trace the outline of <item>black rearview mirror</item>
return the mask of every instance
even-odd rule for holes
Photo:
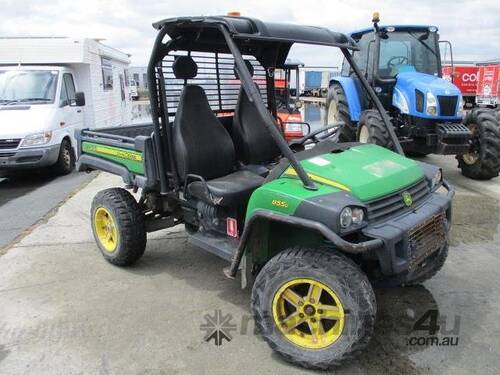
[[[75,105],[79,107],[85,106],[85,96],[84,92],[76,92],[75,95]]]

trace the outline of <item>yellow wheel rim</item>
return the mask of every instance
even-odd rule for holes
[[[98,240],[104,249],[108,252],[113,252],[116,250],[118,241],[118,234],[114,219],[110,212],[104,207],[100,207],[95,211],[94,220],[94,225]]]
[[[342,335],[345,319],[344,310],[339,298],[333,290],[319,281],[311,279],[295,279],[282,285],[273,298],[273,316],[275,324],[281,332],[289,341],[298,346],[310,349],[323,349],[333,344]]]

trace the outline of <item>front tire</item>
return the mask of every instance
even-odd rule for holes
[[[69,140],[64,138],[60,147],[58,159],[56,163],[53,168],[57,174],[61,175],[65,175],[69,174],[73,171],[75,164],[75,158],[74,154],[73,149]]]
[[[257,276],[252,291],[251,306],[257,328],[271,348],[280,354],[288,361],[307,368],[318,369],[326,369],[337,365],[363,349],[368,344],[373,332],[376,313],[376,303],[373,289],[365,274],[348,258],[334,250],[324,250],[295,247],[278,254],[267,263]]]
[[[380,114],[377,110],[365,110],[361,116],[358,125],[357,138],[358,142],[376,144],[391,150],[394,150],[394,144]]]
[[[473,135],[473,141],[470,151],[465,154],[456,156],[458,162],[458,166],[461,170],[463,175],[470,178],[480,180],[487,180],[498,176],[500,171],[500,124],[493,111],[487,109],[477,108],[468,113],[464,119],[464,123],[471,131]]]
[[[91,211],[92,229],[95,240],[102,254],[107,261],[118,266],[129,266],[136,262],[144,253],[147,239],[146,234],[144,215],[134,197],[126,190],[119,188],[111,188],[99,192],[95,197],[92,203]]]
[[[353,142],[356,138],[356,130],[355,126],[351,121],[349,111],[348,102],[344,91],[341,85],[337,83],[333,83],[330,87],[328,91],[326,103],[326,117],[325,126],[337,122],[343,122],[345,125],[340,129],[339,138],[339,142]]]

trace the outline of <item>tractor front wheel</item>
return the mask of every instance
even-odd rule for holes
[[[338,122],[343,122],[344,126],[340,129],[339,140],[341,142],[351,142],[355,141],[356,135],[356,126],[351,122],[347,98],[341,85],[337,83],[333,83],[329,88],[326,101],[326,110],[325,125],[329,125]]]
[[[362,143],[373,143],[391,150],[394,150],[394,144],[380,114],[377,110],[367,110],[362,113],[359,123],[358,123],[357,140]]]
[[[252,291],[251,305],[256,326],[269,346],[290,362],[310,369],[326,369],[337,365],[363,349],[368,344],[373,332],[376,313],[376,304],[374,291],[365,274],[349,259],[335,250],[323,250],[294,247],[278,254],[265,265],[257,276]]]
[[[129,266],[136,262],[144,253],[147,239],[146,234],[144,215],[135,199],[129,192],[124,189],[118,188],[111,188],[99,192],[95,197],[92,203],[91,214],[92,228],[95,240],[102,254],[107,261],[118,266]]]
[[[477,108],[468,113],[464,119],[464,123],[472,133],[472,143],[469,152],[465,154],[456,156],[458,162],[458,166],[461,170],[463,175],[470,178],[480,180],[487,180],[498,176],[500,171],[500,125],[499,120],[495,117],[495,113],[489,109]]]

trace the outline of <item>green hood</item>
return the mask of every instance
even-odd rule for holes
[[[302,161],[301,163],[313,181],[317,184],[327,185],[341,190],[348,191],[361,201],[368,201],[391,193],[404,188],[422,178],[425,174],[415,161],[376,145],[367,144],[354,147],[342,152],[325,154]],[[296,176],[295,172],[291,167],[284,172],[283,177]]]

